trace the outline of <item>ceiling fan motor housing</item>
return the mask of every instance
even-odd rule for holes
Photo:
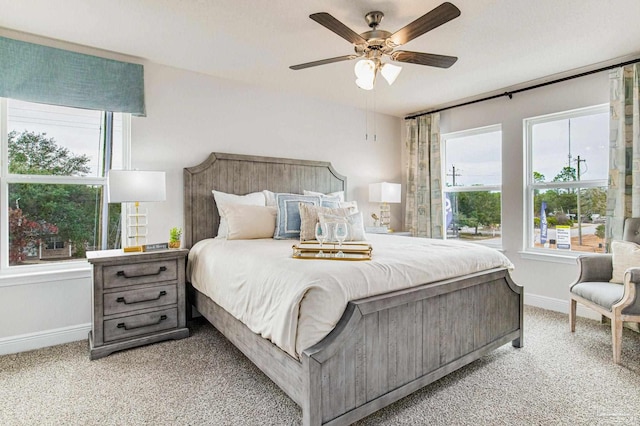
[[[376,27],[380,24],[384,17],[384,13],[380,11],[373,11],[371,12],[370,12],[365,15],[365,19],[369,27],[375,30]]]

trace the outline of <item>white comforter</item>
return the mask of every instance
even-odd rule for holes
[[[402,288],[432,282],[498,267],[513,268],[511,262],[499,251],[481,245],[456,241],[367,234],[368,238],[373,247],[372,261],[301,260],[292,258],[292,245],[297,241],[268,239],[248,240],[209,239],[198,242],[190,251],[187,272],[188,278],[195,288],[209,297],[254,332],[269,340],[296,358],[305,349],[320,341],[335,327],[349,301]]]

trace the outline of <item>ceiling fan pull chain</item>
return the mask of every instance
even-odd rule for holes
[[[377,128],[376,123],[377,125],[376,108],[376,95],[375,90],[372,90],[373,102],[373,126],[374,138],[374,142],[377,142]]]

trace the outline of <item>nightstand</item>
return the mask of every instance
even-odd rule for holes
[[[185,271],[185,260],[188,250],[184,249],[172,249],[150,252],[139,252],[125,253],[121,250],[108,250],[87,252],[87,259],[93,266],[93,290],[92,329],[89,336],[90,359],[97,359],[108,355],[113,352],[170,339],[181,339],[189,336],[189,330],[186,326]]]

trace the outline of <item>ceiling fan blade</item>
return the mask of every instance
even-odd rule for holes
[[[407,25],[390,36],[389,39],[395,46],[400,46],[433,29],[457,17],[461,14],[460,10],[455,6],[449,2],[445,2],[440,5],[426,14]]]
[[[458,59],[457,57],[409,51],[395,51],[389,56],[396,61],[431,66],[442,68],[450,68]]]
[[[346,55],[343,56],[325,59],[291,66],[289,68],[293,70],[298,70],[316,66],[337,62],[354,59],[358,57],[358,55]]]
[[[325,12],[316,13],[309,16],[310,18],[355,45],[362,44],[366,44],[366,40],[331,15]]]

